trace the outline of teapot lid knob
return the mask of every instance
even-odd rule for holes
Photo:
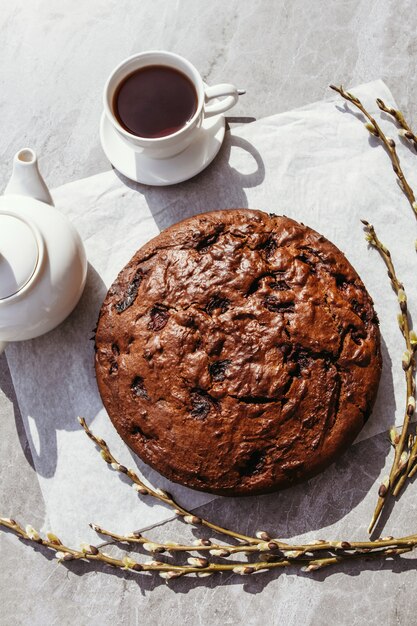
[[[34,274],[40,259],[40,251],[36,236],[34,231],[27,221],[12,213],[2,212],[0,214],[0,301],[8,298],[20,292],[31,279]]]

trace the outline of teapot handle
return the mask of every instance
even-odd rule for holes
[[[3,353],[8,344],[8,342],[4,341],[0,341],[0,356]]]

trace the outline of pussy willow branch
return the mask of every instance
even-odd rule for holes
[[[131,481],[136,491],[143,496],[150,496],[173,508],[175,513],[183,519],[187,523],[193,525],[200,525],[209,528],[217,533],[232,537],[248,544],[258,544],[260,540],[267,541],[271,538],[265,531],[258,531],[256,537],[248,536],[214,524],[195,515],[178,504],[170,494],[163,490],[158,488],[154,489],[144,484],[135,471],[127,468],[119,463],[110,451],[105,440],[95,436],[87,425],[84,418],[78,417],[79,422],[88,436],[100,449],[102,458],[115,470],[122,474],[126,475]],[[285,547],[286,543],[280,542],[278,547]]]
[[[195,574],[202,577],[221,572],[233,572],[237,574],[249,575],[262,570],[270,570],[292,566],[300,566],[303,571],[312,572],[322,568],[349,560],[396,557],[417,548],[417,535],[399,538],[390,537],[364,542],[350,542],[346,541],[328,542],[321,540],[305,544],[291,545],[270,538],[266,532],[258,532],[256,537],[250,537],[233,532],[193,515],[178,505],[171,496],[160,490],[145,486],[134,471],[121,466],[111,452],[103,439],[96,437],[88,427],[84,419],[80,418],[80,422],[89,438],[100,448],[102,457],[117,471],[128,476],[141,494],[151,495],[173,507],[190,524],[200,524],[223,534],[237,538],[248,537],[251,541],[244,544],[229,546],[213,544],[208,540],[201,539],[194,545],[187,546],[170,542],[163,544],[151,542],[139,533],[128,535],[117,535],[94,524],[90,525],[99,533],[121,542],[142,544],[143,548],[152,553],[181,551],[188,553],[195,551],[208,550],[211,556],[228,557],[237,552],[252,553],[261,552],[260,561],[245,563],[239,562],[213,563],[207,558],[199,556],[188,556],[187,565],[176,565],[154,560],[148,563],[142,563],[133,559],[127,553],[121,558],[115,558],[103,551],[101,547],[83,543],[80,550],[67,546],[53,533],[48,533],[46,540],[30,525],[24,529],[14,520],[0,517],[0,527],[8,528],[27,541],[41,545],[54,551],[59,561],[85,560],[91,562],[101,562],[111,567],[136,572],[156,571],[168,581],[190,574]]]
[[[257,538],[253,537],[250,545],[241,545],[236,546],[230,545],[212,544],[206,540],[198,540],[197,545],[185,546],[170,543],[166,544],[160,544],[147,540],[139,533],[133,533],[129,535],[122,535],[110,532],[93,523],[91,527],[99,533],[121,542],[130,543],[149,544],[146,548],[151,552],[204,550],[208,550],[215,556],[227,557],[235,553],[242,552],[247,553],[279,550],[285,556],[298,556],[323,551],[334,551],[348,549],[369,551],[381,547],[393,547],[397,541],[391,537],[385,539],[365,542],[358,542],[336,541],[330,542],[322,540],[306,544],[292,545],[283,542],[279,539],[273,538],[266,532],[260,531],[256,532]],[[136,485],[133,476],[142,484],[140,480],[132,470],[128,470],[120,465],[103,440],[95,436],[86,423],[85,418],[79,418],[80,422],[90,439],[96,443],[102,451],[101,455],[107,463],[110,463],[115,470],[128,475]],[[220,527],[187,512],[185,522],[193,524],[192,518],[198,519],[198,523],[223,534],[225,530],[229,536],[242,537],[239,533],[230,534],[234,531],[224,529],[219,531]],[[392,268],[394,279],[399,284],[396,278],[394,268]],[[173,506],[178,507],[170,495]],[[382,246],[381,242],[377,239],[375,240]],[[383,507],[384,498],[381,497]],[[387,250],[383,247],[386,255]]]
[[[158,543],[148,538],[138,531],[123,535],[106,530],[100,526],[92,523],[91,528],[101,535],[111,538],[115,542],[140,545],[148,552],[155,553],[160,553],[191,552],[195,551],[202,552],[208,552],[214,556],[219,556],[226,557],[232,554],[242,553],[247,554],[277,550],[284,545],[271,540],[267,541],[260,541],[258,538],[258,543],[249,545],[240,544],[236,545],[220,544],[214,543],[208,539],[197,539],[194,544],[185,545],[174,542]]]
[[[189,552],[198,551],[196,552],[207,551],[214,556],[221,556],[225,558],[233,554],[242,553],[248,555],[258,552],[268,552],[267,557],[278,557],[295,558],[320,552],[340,553],[340,551],[359,551],[368,552],[376,549],[387,548],[394,548],[408,545],[408,541],[414,541],[414,535],[398,540],[393,537],[380,538],[373,541],[332,541],[318,540],[302,544],[287,544],[285,550],[278,549],[278,543],[273,540],[249,546],[214,544],[209,540],[200,539],[193,545],[183,545],[170,542],[160,544],[156,542],[147,543],[151,541],[138,533],[122,535],[108,531],[95,524],[89,524],[97,533],[112,538],[117,542],[131,544],[141,544],[147,552],[158,553],[167,552],[171,553],[184,551]]]
[[[360,100],[350,92],[345,91],[342,86],[329,85],[331,89],[337,92],[346,100],[352,104],[361,111],[368,121],[365,125],[368,131],[373,135],[381,140],[385,147],[390,157],[392,163],[392,167],[398,179],[401,188],[408,199],[416,217],[417,215],[417,202],[413,191],[407,180],[401,167],[400,161],[397,153],[394,140],[389,137],[387,137],[375,119],[366,109]]]
[[[60,562],[66,562],[76,560],[84,560],[90,562],[99,562],[114,568],[135,572],[158,571],[159,575],[167,580],[175,579],[188,574],[195,574],[201,577],[222,572],[232,572],[243,575],[249,575],[262,570],[270,570],[292,566],[300,566],[303,571],[312,572],[325,567],[350,560],[381,558],[391,558],[413,550],[417,545],[417,535],[397,539],[397,540],[366,542],[374,546],[374,550],[369,552],[365,549],[359,550],[352,550],[352,544],[345,542],[345,551],[341,554],[326,556],[319,558],[315,555],[299,557],[300,553],[272,560],[265,560],[246,564],[241,562],[227,563],[211,563],[206,558],[189,557],[186,565],[175,565],[158,561],[153,561],[149,563],[141,563],[126,555],[121,559],[113,557],[93,545],[83,544],[80,549],[75,549],[65,545],[56,535],[48,532],[46,540],[31,526],[22,527],[14,520],[6,518],[0,518],[0,526],[9,529],[26,541],[43,546],[54,551]]]
[[[392,116],[397,122],[401,128],[398,134],[402,137],[409,141],[414,147],[417,151],[417,137],[410,127],[406,121],[402,112],[386,105],[383,100],[378,98],[376,101],[378,106],[380,110]]]
[[[416,407],[415,396],[414,371],[415,364],[414,353],[417,342],[417,337],[410,327],[410,322],[407,304],[407,299],[403,284],[398,279],[390,252],[378,237],[373,226],[363,219],[364,226],[367,233],[366,238],[370,245],[377,249],[387,268],[392,287],[397,296],[400,310],[398,318],[400,328],[405,341],[406,349],[403,355],[402,364],[406,381],[406,403],[404,419],[400,437],[394,425],[390,431],[390,438],[395,450],[394,460],[389,475],[379,487],[377,504],[369,527],[368,532],[372,531],[387,499],[389,491],[395,492],[397,480],[401,477],[401,484],[397,493],[403,484],[409,470],[408,464],[416,444],[416,438],[410,439],[408,432],[410,418],[413,416]]]

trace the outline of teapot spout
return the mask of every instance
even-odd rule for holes
[[[5,190],[4,194],[16,194],[30,197],[53,206],[53,201],[49,191],[39,171],[38,166],[37,156],[34,150],[26,148],[19,151],[15,156],[13,162],[13,170],[11,178]]]

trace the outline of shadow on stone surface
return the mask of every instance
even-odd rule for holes
[[[155,187],[138,184],[131,181],[115,170],[116,174],[124,184],[145,197],[148,206],[159,229],[162,230],[181,220],[197,214],[213,210],[232,208],[243,208],[248,206],[247,197],[243,189],[260,185],[264,179],[265,175],[264,163],[260,154],[251,143],[230,133],[226,133],[224,141],[219,153],[212,163],[202,172],[193,178],[181,184],[181,195],[178,194],[178,185],[162,187]],[[254,170],[249,173],[242,173],[236,170],[230,163],[231,150],[244,150],[253,163]]]
[[[31,345],[32,373],[30,379],[24,382],[31,400],[30,417],[35,423],[38,442],[29,441],[31,452],[27,449],[26,443],[30,436],[29,415],[22,415],[11,380],[0,381],[0,386],[13,405],[19,439],[28,461],[43,477],[50,477],[54,475],[57,461],[57,430],[76,430],[80,427],[74,416],[73,406],[79,396],[79,389],[91,386],[91,392],[88,396],[89,407],[79,405],[79,414],[95,415],[101,408],[101,400],[95,385],[93,346],[91,339],[104,296],[107,290],[103,281],[94,268],[89,263],[86,285],[82,296],[75,309],[64,322],[48,334],[49,341],[44,341],[42,337],[28,341]],[[53,407],[44,405],[42,401],[42,389],[37,380],[37,354],[41,349],[44,362],[48,363],[49,384],[59,390],[60,396]],[[58,369],[54,367],[57,350],[66,355],[66,369]],[[15,345],[11,344],[7,350],[13,351]],[[20,358],[18,350],[12,357]]]

